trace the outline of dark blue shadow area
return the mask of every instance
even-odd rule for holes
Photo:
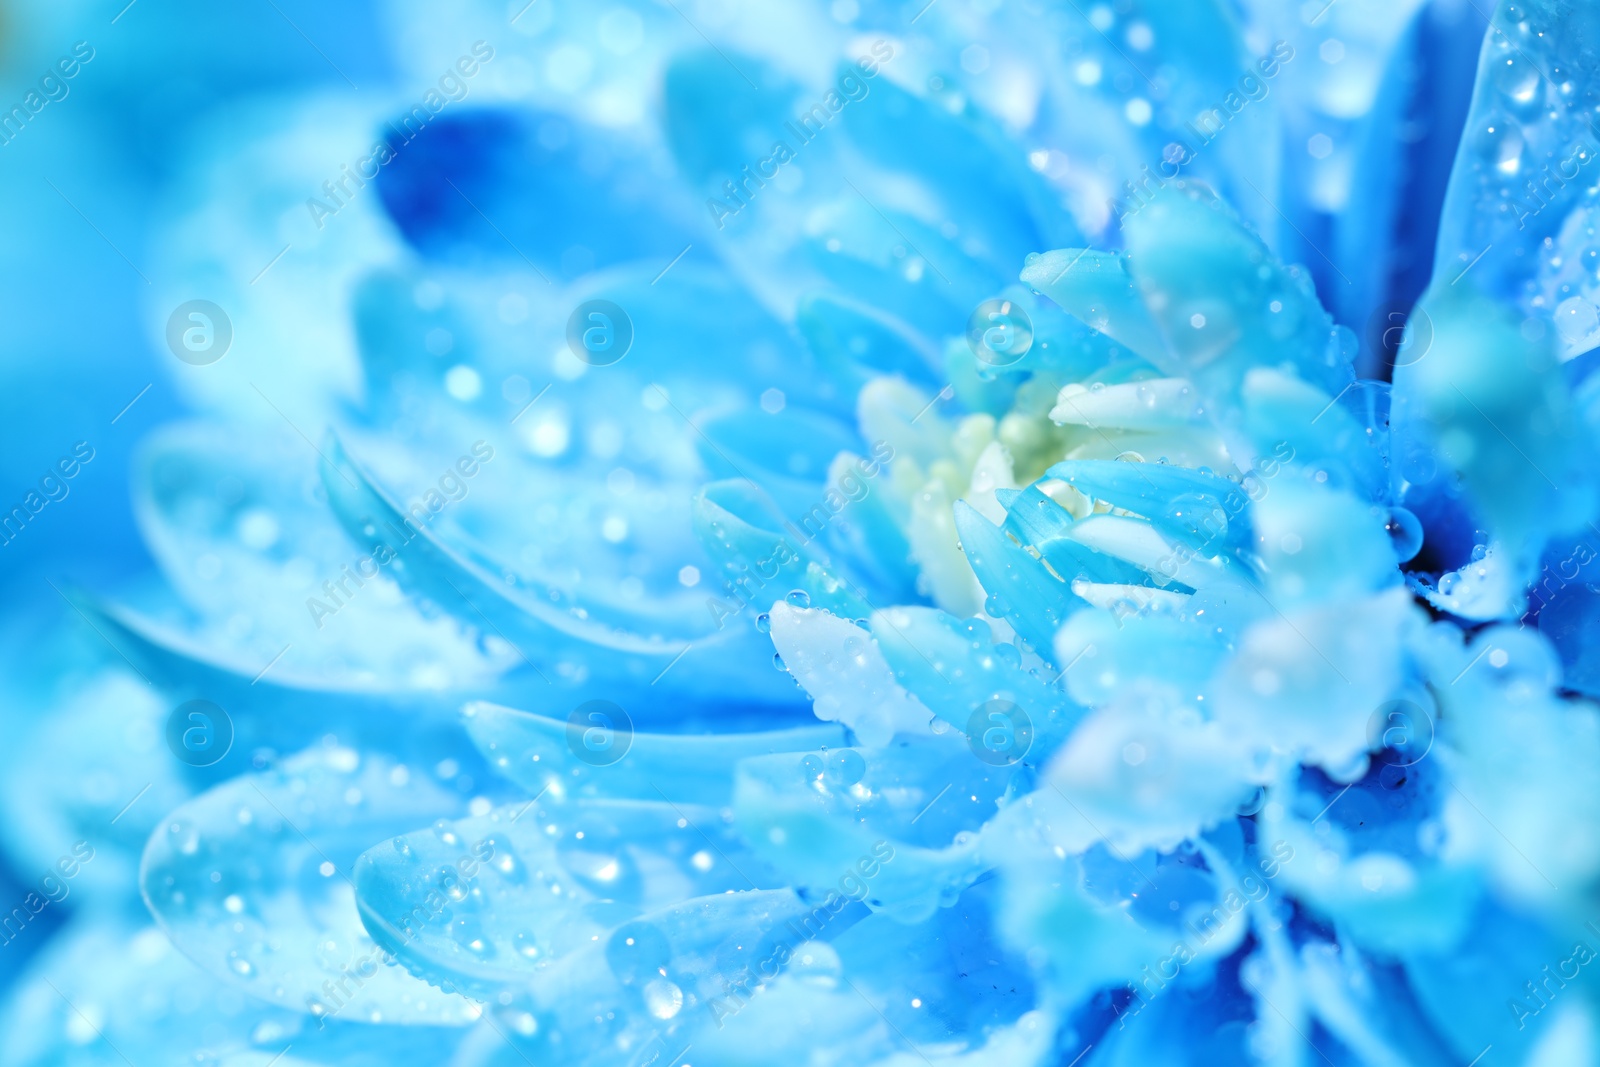
[[[1392,244],[1385,300],[1393,307],[1408,313],[1431,280],[1441,213],[1460,138],[1469,109],[1479,52],[1485,30],[1483,19],[1468,3],[1434,1],[1422,12],[1414,31],[1414,46],[1408,61],[1416,66],[1416,88],[1405,119],[1415,138],[1403,147],[1399,170],[1404,183]],[[1393,364],[1380,367],[1382,379],[1392,380]]]
[[[70,902],[48,903],[36,914],[29,913],[26,902],[29,893],[38,891],[38,873],[30,876],[15,869],[7,857],[0,856],[0,919],[5,919],[18,910],[27,917],[25,926],[20,919],[13,918],[6,932],[0,934],[0,989],[6,988],[21,972],[29,961],[49,940],[51,936],[64,922],[70,910]]]
[[[376,185],[385,208],[407,241],[426,257],[460,264],[493,263],[530,266],[555,282],[636,259],[667,262],[693,240],[687,225],[675,210],[687,204],[663,204],[660,181],[651,171],[658,163],[624,140],[574,128],[567,119],[554,115],[524,115],[490,109],[439,115],[420,129],[403,126],[399,117],[385,133],[397,156],[382,169]]]

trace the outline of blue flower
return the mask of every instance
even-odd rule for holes
[[[288,92],[225,106],[197,138],[159,239],[149,323],[179,358],[167,370],[196,412],[146,436],[128,487],[153,572],[126,588],[66,590],[75,623],[41,635],[15,690],[51,712],[7,768],[8,850],[36,879],[5,938],[76,893],[79,904],[15,983],[0,1062],[453,1063],[1363,1063],[1578,1062],[1595,1058],[1584,970],[1600,950],[1588,890],[1600,866],[1594,607],[1593,244],[1590,16],[1552,3],[1501,5],[1489,27],[1444,5],[886,5],[841,1],[756,15],[697,8],[396,7],[393,92]]]

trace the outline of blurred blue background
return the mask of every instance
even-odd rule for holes
[[[51,503],[0,551],[5,667],[22,673],[38,631],[73,614],[51,585],[113,590],[148,573],[153,563],[134,524],[129,485],[133,453],[148,429],[193,411],[172,385],[171,356],[153,332],[155,252],[161,226],[176,214],[197,136],[238,102],[326,89],[354,93],[344,75],[375,95],[391,90],[397,75],[383,25],[383,5],[360,0],[331,6],[294,0],[218,4],[187,0],[139,0],[131,5],[6,3],[0,12],[0,97],[12,108],[82,40],[94,54],[69,81],[65,98],[51,102],[0,150],[0,176],[6,223],[0,230],[0,274],[5,280],[0,338],[0,496],[9,512],[75,442],[86,441],[95,451],[60,502]],[[0,974],[8,984],[74,904],[46,910],[0,957]],[[23,876],[6,856],[0,879],[5,899],[21,897]],[[315,46],[296,27],[315,31]]]

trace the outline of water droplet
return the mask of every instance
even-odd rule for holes
[[[1530,64],[1519,61],[1514,57],[1509,57],[1496,69],[1494,80],[1496,86],[1507,99],[1507,103],[1515,109],[1521,110],[1536,102],[1541,76]]]
[[[829,761],[831,774],[830,778],[836,783],[846,786],[850,786],[860,782],[866,771],[866,765],[862,756],[853,749],[841,749],[832,754]]]
[[[1594,304],[1580,296],[1573,296],[1562,301],[1556,308],[1555,319],[1558,330],[1569,344],[1587,343],[1600,328],[1600,312]]]
[[[485,960],[496,955],[495,947],[483,929],[482,920],[475,916],[462,916],[453,922],[451,932],[454,940],[474,955]]]
[[[655,925],[642,921],[633,921],[618,927],[607,941],[606,959],[614,975],[625,985],[643,985],[659,977],[671,962],[671,947],[666,935]]]
[[[1421,548],[1423,541],[1423,529],[1418,519],[1408,509],[1401,507],[1390,508],[1385,528],[1391,538],[1392,545],[1400,562],[1406,562],[1413,558]]]
[[[494,850],[486,866],[497,873],[502,880],[514,885],[524,885],[527,881],[527,868],[518,854],[507,839],[498,836],[488,839]]]
[[[599,846],[593,851],[583,847],[586,843],[582,840],[558,844],[557,853],[567,871],[583,886],[598,896],[610,899],[622,899],[637,889],[640,877],[639,869],[628,851],[614,847]]]
[[[512,940],[516,953],[528,959],[534,959],[538,957],[541,951],[533,935],[526,933],[517,933]]]
[[[436,878],[445,895],[450,899],[458,903],[466,899],[468,894],[467,888],[457,869],[450,865],[443,865],[436,870]]]
[[[1264,787],[1257,787],[1251,797],[1238,806],[1237,811],[1238,816],[1251,816],[1257,814],[1265,804],[1267,794]]]
[[[788,669],[780,653],[774,653],[773,658],[773,666],[779,671],[787,673]]]
[[[670,1019],[678,1013],[683,1003],[683,993],[677,985],[664,978],[657,977],[646,984],[643,990],[643,999],[648,1012],[657,1019]]]
[[[1486,163],[1502,175],[1515,176],[1522,168],[1522,159],[1524,144],[1522,136],[1506,118],[1493,119],[1485,128],[1478,138],[1479,150]]]
[[[769,613],[762,613],[757,617],[755,625],[758,631],[763,634],[769,633],[771,628],[771,618]]]
[[[796,608],[804,609],[810,607],[810,599],[809,595],[805,590],[797,589],[792,591],[786,596],[787,603]]]
[[[835,989],[842,974],[842,964],[837,952],[828,943],[819,941],[807,941],[795,947],[790,956],[789,974],[798,981],[821,989]]]

